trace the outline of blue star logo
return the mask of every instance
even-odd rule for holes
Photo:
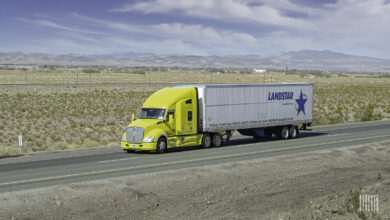
[[[302,89],[300,95],[299,99],[296,99],[296,101],[298,105],[297,112],[297,117],[302,110],[303,114],[305,114],[305,111],[304,106],[307,100],[307,99],[306,95],[302,93]],[[305,97],[306,99],[303,98]]]

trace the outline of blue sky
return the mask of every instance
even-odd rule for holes
[[[329,50],[357,55],[377,57],[390,59],[390,0],[384,0],[235,0],[158,0],[136,1],[100,0],[2,0],[0,8],[0,51],[19,51],[27,53],[86,54],[105,54],[135,52],[163,54],[220,55],[239,55],[256,54],[261,55],[300,50]]]

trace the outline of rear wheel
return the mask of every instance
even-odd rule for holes
[[[160,138],[157,143],[157,145],[156,152],[159,153],[165,153],[167,150],[167,143],[165,138]]]
[[[222,138],[220,134],[217,133],[213,135],[212,143],[214,147],[220,147],[222,143]]]
[[[283,140],[288,139],[289,137],[289,129],[286,125],[286,127],[282,127],[279,131],[278,133],[278,137]]]
[[[297,137],[298,131],[296,126],[292,126],[289,131],[290,135],[291,140],[292,139],[295,139]]]
[[[211,146],[212,141],[211,138],[210,134],[204,134],[203,136],[202,143],[202,147],[205,148],[210,148]]]

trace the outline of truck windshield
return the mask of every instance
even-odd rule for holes
[[[165,109],[161,109],[147,108],[143,108],[141,111],[140,115],[140,119],[164,119],[165,111]]]

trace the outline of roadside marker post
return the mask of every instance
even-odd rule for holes
[[[23,152],[23,146],[22,135],[18,135],[18,143],[21,155]]]

